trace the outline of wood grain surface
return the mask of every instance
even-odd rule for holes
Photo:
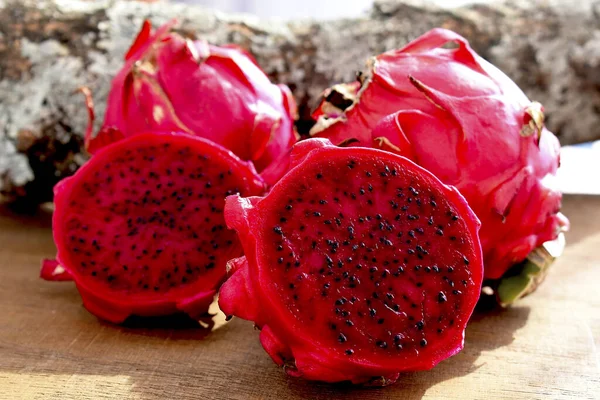
[[[563,209],[574,225],[567,236],[568,246],[564,255],[555,265],[547,280],[536,293],[509,310],[478,311],[468,327],[464,351],[427,372],[407,373],[393,386],[377,389],[307,382],[288,377],[270,359],[262,349],[252,323],[237,319],[225,324],[222,315],[217,316],[212,330],[205,324],[178,318],[130,321],[127,326],[114,326],[100,321],[84,310],[73,283],[49,283],[38,279],[40,258],[54,256],[49,215],[18,217],[6,211],[0,212],[0,399],[335,399],[600,399],[600,197],[566,197]]]

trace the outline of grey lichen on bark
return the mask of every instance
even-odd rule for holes
[[[93,92],[98,117],[103,115],[111,79],[121,66],[123,57],[145,18],[158,25],[174,17],[180,20],[178,29],[186,35],[203,37],[215,44],[235,43],[249,50],[272,79],[291,86],[300,106],[299,130],[306,133],[311,126],[310,113],[324,89],[332,84],[352,80],[370,55],[400,47],[431,28],[439,26],[452,29],[469,39],[476,51],[499,67],[518,83],[531,98],[545,104],[548,127],[558,134],[564,144],[600,137],[600,6],[598,1],[585,0],[574,3],[568,0],[499,2],[456,8],[442,8],[413,0],[377,2],[369,14],[361,18],[330,21],[265,21],[246,15],[227,15],[193,6],[169,3],[149,3],[119,0],[103,1],[63,0],[0,0],[0,191],[6,199],[29,205],[51,200],[52,186],[60,179],[73,173],[87,158],[82,148],[82,136],[88,121],[82,96],[75,92],[80,85],[87,85]]]

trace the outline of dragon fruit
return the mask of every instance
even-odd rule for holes
[[[462,349],[465,327],[479,297],[483,273],[483,264],[478,236],[479,222],[459,192],[443,184],[431,174],[405,158],[380,150],[358,147],[340,148],[323,139],[308,139],[297,144],[292,152],[292,168],[265,197],[230,196],[226,199],[225,218],[227,225],[238,232],[246,255],[229,262],[231,276],[220,289],[219,305],[226,314],[253,321],[261,329],[260,340],[267,353],[290,375],[329,382],[344,381],[382,385],[392,383],[402,371],[429,369]]]
[[[87,310],[100,318],[116,323],[124,321],[129,315],[154,316],[184,312],[195,318],[206,313],[218,288],[226,276],[226,261],[242,254],[242,248],[234,232],[226,229],[223,212],[225,196],[240,192],[244,195],[258,195],[264,193],[265,185],[251,164],[243,161],[227,150],[207,140],[185,134],[145,133],[123,139],[103,147],[73,176],[62,181],[55,187],[55,209],[53,217],[53,234],[58,251],[57,260],[43,262],[41,277],[48,280],[74,280]]]
[[[150,22],[146,21],[142,29],[125,58],[125,65],[113,80],[102,130],[99,136],[110,130],[121,132],[125,136],[150,131],[179,131],[206,138],[229,149],[242,159],[253,162],[256,168],[269,183],[273,183],[287,170],[289,150],[296,140],[293,124],[296,113],[296,105],[287,86],[272,84],[251,56],[243,50],[234,46],[216,47],[202,40],[192,41],[169,31],[175,22],[168,23],[152,34]]]
[[[482,223],[480,235],[485,263],[485,277],[491,279],[501,278],[511,266],[521,262],[535,249],[556,238],[569,222],[560,212],[561,193],[552,187],[551,182],[559,165],[559,143],[556,137],[544,127],[543,109],[539,103],[531,102],[507,76],[473,52],[466,40],[454,32],[442,29],[434,29],[412,42],[402,49],[381,54],[372,60],[369,74],[363,75],[361,84],[338,85],[327,92],[327,97],[315,114],[319,120],[312,133],[317,136],[330,138],[335,144],[351,138],[363,146],[373,146],[403,155],[433,173],[444,183],[455,186],[463,195]]]

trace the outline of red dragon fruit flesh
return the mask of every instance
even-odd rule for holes
[[[483,271],[481,251],[478,236],[479,222],[458,191],[443,184],[430,173],[403,157],[379,150],[359,147],[337,148],[325,139],[309,139],[297,144],[292,152],[292,168],[265,197],[229,196],[225,202],[226,224],[238,232],[246,255],[229,262],[231,276],[220,289],[219,305],[226,314],[253,321],[261,329],[260,340],[267,353],[290,375],[329,382],[350,381],[355,383],[388,384],[396,380],[400,372],[429,369],[462,349],[465,327],[480,295]]]
[[[263,194],[265,185],[250,163],[242,161],[229,151],[207,140],[183,134],[166,134],[148,133],[129,137],[103,147],[73,176],[62,181],[55,187],[55,209],[53,217],[53,232],[57,250],[57,260],[43,262],[41,277],[48,280],[74,280],[81,295],[85,307],[98,317],[116,323],[123,322],[129,315],[154,316],[184,312],[195,318],[206,312],[226,274],[226,261],[242,254],[242,248],[234,232],[226,229],[223,212],[225,196],[237,193],[247,196]]]
[[[434,29],[400,49],[384,53],[371,60],[369,73],[363,75],[361,85],[355,83],[333,87],[315,115],[319,120],[312,133],[318,136],[330,138],[336,144],[352,138],[362,146],[372,146],[403,155],[431,172],[446,184],[455,186],[465,198],[482,223],[480,237],[485,263],[485,278],[499,279],[514,265],[521,262],[536,249],[555,239],[569,223],[560,212],[561,193],[553,187],[552,180],[559,165],[559,143],[556,137],[544,127],[543,109],[539,103],[531,102],[507,76],[473,52],[466,40],[454,32],[442,29]]]
[[[296,141],[293,125],[296,114],[296,105],[287,86],[273,84],[247,52],[234,46],[216,47],[202,40],[193,41],[170,31],[175,21],[165,24],[152,34],[150,22],[146,21],[141,31],[126,56],[125,64],[113,80],[102,129],[98,135],[117,130],[126,136],[149,131],[179,131],[206,138],[230,150],[243,160],[252,162],[268,183],[273,183],[285,172],[290,148]]]

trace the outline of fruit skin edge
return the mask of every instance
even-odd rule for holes
[[[496,281],[484,282],[484,291],[486,286],[491,287],[495,294],[498,304],[504,308],[513,304],[518,300],[534,292],[547,276],[551,266],[563,252],[566,244],[564,233],[562,231],[555,240],[546,242],[541,246],[532,251],[524,261],[514,266],[506,272],[503,277]]]

